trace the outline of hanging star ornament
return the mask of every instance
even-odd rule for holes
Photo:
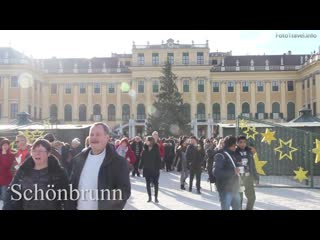
[[[257,132],[255,127],[248,127],[246,131],[243,132],[246,133],[247,137],[247,139],[252,138],[254,141],[255,139],[255,135],[256,135],[259,133]],[[251,135],[250,133],[251,131]]]
[[[312,149],[312,152],[316,154],[315,163],[316,163],[320,162],[320,140],[316,139],[316,148]]]
[[[254,159],[255,164],[257,173],[261,175],[266,175],[263,169],[263,166],[268,162],[266,161],[260,161],[257,153],[255,153],[253,157]]]
[[[280,145],[280,146],[274,149],[276,151],[280,153],[280,159],[278,160],[282,160],[283,158],[288,157],[291,161],[292,159],[292,153],[298,150],[297,148],[292,147],[292,139],[290,139],[290,140],[286,142],[281,139],[279,139]],[[288,148],[293,149],[291,150],[287,153],[288,152],[284,153],[283,152],[283,148],[284,146],[288,146]]]
[[[299,180],[301,183],[304,179],[305,180],[309,178],[305,175],[309,172],[307,171],[303,171],[303,168],[301,167],[300,166],[298,171],[294,171],[296,175],[294,178],[295,179]]]
[[[263,138],[261,142],[266,142],[270,145],[273,140],[277,140],[276,139],[274,136],[274,134],[276,133],[271,131],[267,128],[265,132],[266,133],[262,133],[260,134],[264,137]]]
[[[242,119],[241,119],[239,123],[239,127],[242,131],[243,128],[248,128],[248,122],[246,120]]]

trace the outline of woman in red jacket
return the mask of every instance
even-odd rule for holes
[[[5,139],[0,142],[0,189],[1,199],[4,201],[7,189],[9,185],[12,180],[11,168],[15,159],[15,157],[10,148],[10,141],[7,139]]]
[[[118,154],[128,160],[129,166],[130,164],[130,169],[134,168],[133,167],[134,162],[135,164],[136,159],[135,155],[130,146],[127,138],[122,138],[120,143],[116,150]]]

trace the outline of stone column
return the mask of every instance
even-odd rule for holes
[[[240,96],[241,92],[241,81],[236,81],[236,104],[235,108],[236,106],[235,112],[236,116],[235,116],[237,120],[237,117],[241,114],[242,110],[241,105],[241,96],[240,98],[241,94]]]
[[[5,122],[8,122],[9,120],[9,88],[10,77],[9,75],[5,75],[3,78],[3,94],[4,98],[3,109],[3,115],[2,117]]]
[[[256,90],[256,82],[252,81],[251,80],[250,87],[251,99],[250,110],[251,114],[252,112],[252,116],[254,119],[255,114],[257,111],[257,107],[255,98]]]
[[[222,81],[220,82],[221,86],[221,104],[220,108],[221,112],[221,122],[225,121],[226,119],[227,121],[227,112],[226,95],[226,81]]]
[[[63,121],[64,119],[64,106],[63,97],[65,93],[64,90],[64,84],[60,83],[57,85],[59,86],[59,90],[58,91],[59,95],[58,112],[58,119],[59,121]]]
[[[280,83],[281,81],[281,99],[280,108],[280,112],[283,113],[283,117],[286,118],[287,118],[287,109],[286,105],[287,107],[286,96],[286,84],[285,80],[281,80]]]
[[[270,80],[266,80],[268,81],[265,81],[266,85],[266,96],[265,107],[265,111],[268,115],[269,117],[269,115],[272,111],[271,102],[270,103],[271,99],[271,83],[270,85],[271,81]]]
[[[79,85],[80,84],[76,83],[74,85],[73,83],[72,95],[73,93],[73,98],[72,115],[72,121],[76,121],[75,122],[79,121],[79,105],[78,101],[79,97]]]
[[[91,116],[93,113],[92,97],[93,93],[93,83],[89,83],[87,86],[87,91],[88,89],[87,95],[88,99],[87,112],[87,120],[90,121],[91,117]]]

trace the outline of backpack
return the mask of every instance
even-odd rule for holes
[[[212,180],[214,181],[213,183],[217,182],[216,181],[216,178],[214,173],[215,171],[215,161],[213,160],[212,173]],[[224,151],[224,153],[229,157],[227,157],[231,162],[234,168],[236,168],[236,167],[231,157],[228,153]],[[218,152],[212,156],[216,157],[215,156],[215,155],[220,154],[222,155],[225,160],[225,155],[220,152]],[[211,180],[210,181],[211,183]]]
[[[214,175],[214,168],[215,170],[214,165],[215,165],[214,156],[218,153],[213,149],[209,149],[207,153],[210,151],[214,151],[213,152],[212,156],[210,153],[211,156],[209,156],[209,153],[208,155],[208,164],[207,166],[209,178],[210,183],[215,183],[216,181],[216,179]]]

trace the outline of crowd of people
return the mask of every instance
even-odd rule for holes
[[[154,131],[151,136],[147,136],[143,139],[138,136],[133,138],[111,139],[109,127],[103,123],[94,123],[83,147],[79,138],[74,138],[70,144],[58,141],[53,134],[49,133],[29,145],[24,135],[19,135],[14,139],[18,150],[14,152],[10,149],[11,141],[6,138],[0,138],[0,200],[4,201],[3,210],[39,209],[66,210],[84,210],[123,209],[131,193],[130,177],[144,177],[146,182],[147,202],[152,202],[152,188],[154,188],[154,201],[158,204],[159,179],[162,171],[175,171],[180,172],[180,189],[185,191],[188,184],[188,191],[192,193],[194,177],[197,194],[201,194],[201,173],[208,172],[208,181],[216,186],[220,201],[222,210],[238,210],[242,209],[243,192],[247,199],[246,210],[253,210],[255,201],[255,192],[254,185],[259,179],[253,157],[255,150],[253,146],[248,146],[245,136],[206,139],[202,137],[198,139],[194,136],[181,136],[177,138],[171,137],[160,139],[158,132]],[[38,199],[39,188],[41,190],[46,199]],[[57,192],[62,193],[58,197]]]

